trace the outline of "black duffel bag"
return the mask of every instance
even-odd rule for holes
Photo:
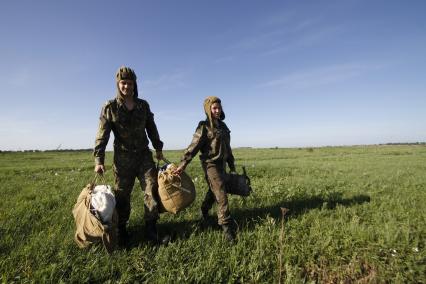
[[[231,174],[226,174],[225,181],[225,189],[228,194],[232,194],[247,197],[245,196],[249,196],[252,190],[251,185],[250,179],[247,175],[245,167],[242,167],[243,171],[243,174],[237,174],[229,173]]]

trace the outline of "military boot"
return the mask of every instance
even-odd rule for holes
[[[207,220],[209,217],[209,210],[204,208],[201,208],[201,215],[203,219]]]
[[[124,225],[119,225],[118,230],[118,245],[121,246],[125,246],[127,244],[129,237],[126,227],[125,223]]]
[[[166,245],[171,241],[172,237],[171,235],[167,234],[160,238],[158,233],[157,230],[156,222],[155,220],[153,221],[146,221],[145,230],[145,238],[151,243],[155,245]]]
[[[232,224],[234,223],[230,223],[222,225],[222,227],[224,234],[226,240],[230,243],[235,243],[236,241],[236,233],[235,226]]]
[[[202,208],[201,209],[201,215],[199,221],[199,225],[201,229],[204,229],[208,227],[210,222],[210,216],[208,212],[208,209]]]
[[[158,236],[156,224],[156,220],[152,220],[154,221],[146,221],[145,226],[145,238],[150,242],[154,244],[158,244]]]

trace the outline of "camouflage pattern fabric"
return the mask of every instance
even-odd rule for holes
[[[142,99],[138,98],[137,78],[135,72],[129,67],[121,66],[116,73],[117,94],[115,99],[109,100],[103,107],[101,111],[98,131],[96,137],[94,151],[95,163],[98,165],[103,165],[105,161],[105,149],[109,139],[111,131],[114,133],[114,164],[116,207],[119,220],[119,226],[125,224],[129,218],[130,212],[130,196],[137,177],[145,193],[144,198],[145,216],[145,220],[154,220],[158,219],[158,195],[157,172],[149,146],[149,139],[156,151],[161,151],[163,147],[163,143],[160,139],[159,134],[154,119],[154,115],[151,111],[148,102]],[[132,110],[128,110],[125,104],[125,99],[119,88],[119,84],[120,80],[132,80],[134,83],[133,98],[134,106]]]
[[[212,206],[215,201],[217,202],[217,207],[218,225],[225,225],[230,223],[231,218],[228,205],[228,200],[227,195],[225,189],[225,171],[222,163],[202,163],[202,165],[209,188],[207,192],[204,200],[201,207],[202,211],[208,211]]]
[[[105,149],[109,139],[111,130],[114,134],[114,164],[116,207],[119,218],[119,226],[124,224],[128,221],[130,213],[130,198],[136,177],[140,181],[142,189],[145,189],[144,203],[145,211],[145,220],[158,220],[157,198],[158,192],[157,177],[157,173],[151,152],[148,147],[150,139],[155,150],[162,150],[164,144],[160,139],[158,131],[154,120],[154,116],[150,109],[149,104],[144,100],[135,97],[135,108],[130,111],[125,107],[124,102],[121,98],[117,98],[109,101],[103,106],[100,117],[100,121],[95,143],[94,154],[96,164],[104,164],[105,156]]]
[[[145,212],[144,216],[146,221],[154,221],[159,218],[158,201],[159,203],[157,176],[157,171],[152,157],[152,153],[149,151],[133,153],[132,152],[116,151],[114,153],[114,164],[115,186],[116,208],[119,218],[118,222],[120,227],[126,224],[129,218],[131,209],[131,194],[136,178],[139,180],[141,187],[145,192],[144,197],[144,208]]]
[[[230,144],[230,131],[224,122],[219,120],[217,126],[212,129],[207,120],[199,122],[190,145],[185,151],[181,163],[181,165],[187,166],[199,150],[201,153],[200,157],[201,161],[208,163],[223,163],[227,162],[231,171],[235,171],[234,157],[232,151]]]
[[[206,116],[206,120],[199,122],[192,139],[191,143],[184,153],[180,166],[186,167],[200,150],[201,153],[200,158],[207,182],[209,187],[202,205],[202,211],[207,212],[216,201],[218,205],[217,212],[219,225],[225,225],[229,223],[231,219],[225,187],[226,163],[231,171],[235,171],[235,167],[234,158],[230,144],[230,130],[224,122],[225,116],[223,109],[219,120],[213,120],[211,116],[211,108],[212,104],[217,103],[221,104],[221,100],[216,97],[212,96],[206,98],[203,105]]]
[[[107,102],[103,107],[100,116],[100,121],[95,143],[94,154],[96,164],[104,164],[105,154],[105,149],[108,142],[111,130],[114,134],[114,151],[124,151],[136,153],[147,152],[149,143],[148,136],[151,141],[153,146],[156,150],[162,150],[163,143],[160,139],[158,131],[154,120],[154,116],[150,109],[149,104],[144,100],[135,97],[135,106],[132,111],[128,111],[120,97]]]

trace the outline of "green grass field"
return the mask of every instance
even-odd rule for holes
[[[238,167],[245,165],[252,180],[253,194],[247,198],[229,196],[231,213],[239,224],[238,241],[234,246],[225,243],[221,230],[215,226],[202,230],[197,226],[200,204],[207,189],[197,157],[186,170],[195,181],[198,196],[192,206],[177,215],[162,214],[159,223],[159,232],[175,232],[176,238],[167,246],[154,247],[144,242],[143,195],[138,184],[134,188],[129,228],[131,239],[127,249],[119,249],[109,256],[100,245],[83,250],[78,249],[73,239],[75,227],[71,210],[82,188],[94,178],[91,152],[0,153],[0,276],[3,283],[48,282],[95,282],[218,283],[354,283],[426,283],[426,253],[425,249],[426,227],[426,146],[360,146],[356,147],[331,147],[303,149],[236,149],[234,153]],[[114,183],[111,168],[112,154],[108,152],[106,181]],[[165,151],[168,160],[178,161],[181,151]],[[290,210],[282,221],[280,206]]]

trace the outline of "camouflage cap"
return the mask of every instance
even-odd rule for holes
[[[211,114],[211,107],[214,103],[218,103],[221,104],[221,99],[215,96],[210,96],[205,99],[203,104],[204,110],[209,121],[211,127],[213,128],[214,126],[213,119],[212,121]],[[224,120],[225,118],[225,114],[222,107],[222,112],[220,118],[220,120]]]
[[[117,96],[119,99],[123,99],[123,98],[118,86],[120,80],[133,80],[134,84],[134,98],[137,98],[138,96],[138,88],[136,80],[137,78],[135,73],[133,69],[130,68],[125,66],[121,66],[118,70],[116,74],[117,92]]]
[[[118,70],[116,74],[116,81],[118,82],[121,80],[132,80],[136,82],[137,77],[136,76],[135,71],[130,68],[125,66],[121,66]]]

